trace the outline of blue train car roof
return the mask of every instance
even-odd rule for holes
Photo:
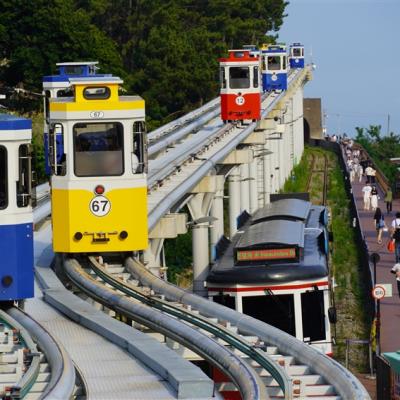
[[[302,221],[306,220],[310,212],[312,205],[309,201],[298,199],[293,198],[291,199],[284,199],[273,202],[256,211],[252,218],[252,224],[256,224],[262,221],[277,219],[298,220]]]
[[[303,254],[302,258],[296,263],[275,263],[271,261],[262,265],[235,265],[234,256],[234,248],[242,233],[237,234],[223,256],[214,266],[207,277],[207,281],[214,284],[257,284],[261,283],[270,284],[277,283],[281,284],[296,281],[304,281],[325,278],[328,274],[328,267],[325,255],[320,249],[319,240],[320,232],[316,230],[305,230]]]
[[[57,63],[58,71],[58,75],[43,76],[43,82],[68,82],[71,77],[75,78],[102,77],[109,77],[113,75],[109,74],[97,74],[96,71],[98,62],[89,61],[87,62],[73,62]],[[67,70],[69,68],[80,68],[82,72],[78,73],[72,73]]]
[[[13,115],[5,114],[0,113],[0,130],[20,130],[31,129],[32,127],[32,123],[30,119],[19,117]]]

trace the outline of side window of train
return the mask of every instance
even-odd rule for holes
[[[222,89],[225,89],[226,87],[226,80],[225,71],[225,67],[221,67],[220,70],[220,84]]]
[[[133,138],[132,161],[132,173],[142,173],[147,172],[147,152],[146,139],[145,135],[146,131],[145,122],[143,121],[135,121],[133,127]]]
[[[51,96],[51,94],[49,90],[46,90],[45,93],[45,101],[44,116],[47,124],[49,124],[49,100]]]
[[[49,135],[49,141],[48,145],[49,149],[49,164],[54,175],[66,176],[66,155],[64,151],[64,132],[63,125],[59,123],[55,123],[50,126]]]
[[[30,145],[23,144],[19,146],[18,156],[19,160],[19,168],[17,186],[17,206],[21,208],[30,205],[31,197],[31,184],[32,180],[31,165],[31,152]]]
[[[0,146],[0,210],[7,208],[8,204],[8,178],[7,173],[8,175],[7,160],[7,150],[4,146]]]
[[[262,58],[262,71],[265,71],[266,69],[266,61],[264,55]]]
[[[259,86],[259,70],[258,66],[255,66],[253,70],[253,87],[256,88]]]

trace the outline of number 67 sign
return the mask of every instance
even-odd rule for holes
[[[92,214],[96,216],[101,217],[107,215],[111,209],[111,202],[104,196],[95,196],[91,201],[89,205],[89,208]]]

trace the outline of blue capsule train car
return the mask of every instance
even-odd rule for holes
[[[290,68],[295,69],[300,69],[304,68],[304,46],[299,43],[295,43],[290,46],[289,57],[290,64]]]
[[[65,97],[73,97],[70,80],[72,78],[86,78],[90,79],[94,77],[108,77],[108,74],[97,74],[97,62],[88,61],[90,62],[73,62],[57,63],[58,75],[44,76],[43,79],[44,108],[44,142],[45,164],[45,169],[46,175],[51,176],[51,169],[50,165],[55,163],[61,165],[63,161],[64,151],[64,147],[63,138],[61,132],[57,132],[51,138],[56,142],[49,146],[49,132],[48,128],[49,122],[49,105],[50,99]],[[57,149],[57,154],[49,154],[49,148]]]
[[[33,296],[34,280],[33,253],[33,220],[31,202],[31,152],[30,148],[31,136],[31,121],[26,119],[0,113],[0,256],[0,302],[18,301]]]
[[[287,59],[286,46],[282,45],[263,45],[261,49],[261,57],[263,89],[264,92],[278,90],[287,90],[287,72],[288,68],[287,63]]]

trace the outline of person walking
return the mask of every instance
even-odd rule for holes
[[[398,263],[400,262],[400,212],[396,212],[396,216],[394,220],[392,221],[391,226],[391,237],[395,242],[395,262]]]
[[[370,194],[370,197],[371,207],[374,212],[377,209],[378,205],[378,192],[376,186],[372,186]]]
[[[375,169],[371,167],[370,176],[370,181],[373,185],[374,184],[376,183],[376,171]]]
[[[392,209],[393,194],[391,188],[389,187],[386,193],[384,200],[386,204],[387,213],[388,215],[391,213]]]
[[[385,226],[384,216],[380,208],[378,207],[377,207],[373,218],[375,223],[376,233],[377,231],[377,241],[380,245],[382,242],[382,236],[383,230]]]
[[[391,273],[395,274],[396,278],[398,292],[399,298],[400,296],[400,264],[398,263],[397,263],[392,267],[391,272]]]
[[[369,210],[370,208],[370,194],[372,189],[370,185],[368,184],[367,184],[362,188],[364,203],[364,210]]]
[[[372,183],[371,180],[371,174],[373,170],[373,168],[369,165],[368,165],[365,170],[365,174],[367,179],[366,183]]]

